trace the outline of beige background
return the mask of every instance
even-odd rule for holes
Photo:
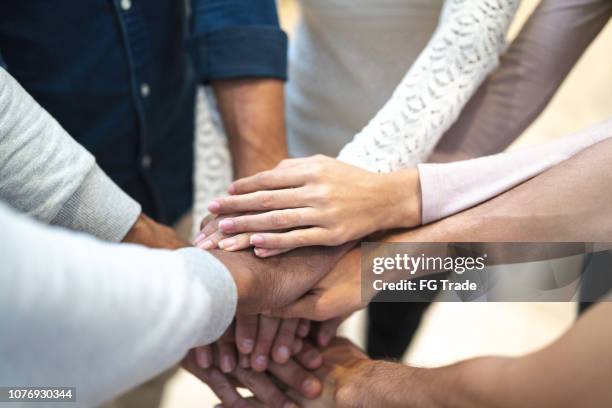
[[[436,366],[479,355],[490,354],[517,355],[539,348],[560,335],[571,323],[575,314],[575,305],[566,303],[530,304],[523,303],[507,304],[447,304],[439,303],[430,309],[413,345],[405,357],[405,362],[425,366]],[[582,58],[545,112],[525,133],[517,143],[524,145],[564,135],[612,116],[612,65],[610,50],[612,46],[612,25],[610,24]],[[166,389],[163,408],[184,408],[212,406],[218,401],[205,385],[184,372],[180,372],[171,381]],[[294,0],[280,0],[281,19],[289,33],[300,15]],[[363,329],[363,316],[357,313],[343,328],[344,333],[361,344]],[[524,0],[511,30],[512,38],[538,2],[534,0]]]

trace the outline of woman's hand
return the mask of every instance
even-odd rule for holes
[[[417,169],[412,169],[386,174],[372,173],[325,156],[319,155],[307,158],[283,160],[276,168],[233,182],[229,189],[231,196],[217,199],[209,203],[209,212],[225,218],[212,219],[196,239],[199,244],[209,246],[208,239],[218,242],[219,247],[228,250],[239,250],[251,245],[259,249],[257,256],[269,256],[298,247],[317,245],[333,246],[363,237],[380,230],[420,225],[420,191]]]

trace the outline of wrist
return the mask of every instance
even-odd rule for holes
[[[177,249],[191,246],[179,237],[174,230],[166,226],[156,222],[144,214],[141,213],[134,224],[122,240],[123,243],[129,243],[140,244],[151,248],[172,249]]]
[[[397,171],[381,175],[384,179],[383,183],[386,187],[386,196],[391,198],[387,200],[388,206],[381,214],[383,218],[384,229],[409,228],[417,226],[421,224],[421,194],[418,170],[415,168],[405,170]]]

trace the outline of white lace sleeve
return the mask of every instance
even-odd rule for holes
[[[426,47],[409,70],[390,99],[370,122],[339,154],[338,159],[372,171],[384,172],[415,165],[425,160],[443,134],[457,118],[463,107],[485,78],[498,64],[500,54],[505,48],[506,33],[518,6],[518,0],[446,0],[437,29]]]

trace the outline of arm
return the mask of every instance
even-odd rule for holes
[[[279,27],[275,2],[271,0],[218,0],[212,1],[192,0],[194,21],[193,26],[196,66],[203,81],[211,83],[214,89],[234,160],[235,177],[242,177],[271,167],[288,155],[285,137],[283,82],[286,78],[287,38]]]
[[[612,185],[609,178],[612,173],[612,139],[607,139],[588,148],[540,175],[486,202],[437,222],[415,229],[388,233],[379,240],[386,242],[406,242],[419,243],[442,242],[611,242],[612,232]],[[336,264],[332,271],[324,276],[308,294],[288,306],[274,310],[274,315],[285,318],[301,317],[316,320],[327,320],[363,308],[375,294],[374,291],[362,293],[361,258],[360,249],[355,249]],[[391,272],[382,278],[392,282],[405,278],[405,274],[395,275]],[[422,275],[417,273],[415,278]]]
[[[412,66],[388,102],[362,131],[340,152],[339,159],[372,171],[387,172],[422,162],[430,153],[442,135],[458,117],[462,108],[484,79],[497,66],[499,54],[504,50],[506,31],[515,13],[518,2],[510,0],[498,1],[485,0],[467,1],[446,0],[439,25],[428,45]]]
[[[612,3],[606,0],[545,0],[540,3],[509,48],[501,57],[499,66],[482,85],[466,105],[458,120],[444,135],[430,159],[435,162],[446,162],[498,153],[506,148],[530,125],[546,106],[583,53],[612,17]]]
[[[59,225],[71,229],[86,232],[104,240],[132,242],[157,247],[177,248],[185,245],[170,229],[156,223],[141,213],[140,205],[123,192],[97,165],[93,156],[70,137],[67,133],[4,69],[0,68],[0,198],[20,210],[44,222]]]
[[[317,245],[334,245],[361,238],[377,231],[401,228],[409,228],[439,220],[488,200],[532,178],[576,154],[582,150],[612,136],[612,119],[599,125],[570,136],[534,147],[466,161],[442,164],[423,164],[418,166],[418,171],[411,169],[381,174],[371,173],[329,158],[322,157],[289,160],[273,170],[234,182],[230,188],[235,195],[215,200],[211,210],[220,214],[231,214],[243,212],[269,211],[264,213],[236,216],[221,221],[219,225],[224,233],[258,232],[243,243],[246,247],[251,244],[263,250],[289,249],[300,246]],[[240,245],[226,247],[227,240],[219,242],[222,247],[229,250],[241,249]],[[266,232],[290,228],[289,232]],[[239,242],[242,237],[233,237],[234,242]]]
[[[331,389],[324,390],[323,395],[333,395],[336,406],[397,407],[549,407],[594,407],[609,406],[612,402],[608,379],[612,374],[609,345],[612,338],[612,327],[609,323],[612,306],[604,302],[592,308],[562,337],[544,349],[519,358],[484,357],[467,360],[448,366],[430,369],[412,367],[396,363],[369,360],[360,350],[345,340],[336,339],[324,353],[325,365],[316,373]]]
[[[33,216],[41,221],[87,232],[105,240],[118,241],[126,235],[139,216],[140,206],[115,185],[97,165],[93,156],[71,138],[61,126],[43,109],[30,96],[4,69],[0,68],[0,197],[14,207]]]
[[[221,335],[233,318],[237,294],[236,286],[228,270],[212,256],[198,249],[190,248],[174,252],[148,249],[138,246],[103,243],[86,236],[34,223],[0,204],[2,272],[0,276],[0,317],[4,325],[0,343],[0,353],[3,363],[0,369],[0,382],[4,385],[51,384],[77,386],[78,402],[84,406],[94,406],[156,375],[179,361],[191,347],[212,342]]]

